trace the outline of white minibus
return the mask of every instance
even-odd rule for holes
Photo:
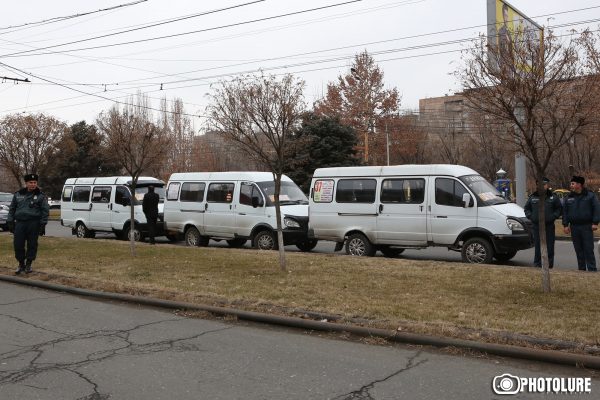
[[[183,235],[187,246],[207,246],[210,240],[226,240],[231,247],[242,247],[249,239],[255,248],[266,250],[277,249],[274,191],[275,185],[272,172],[235,172],[193,172],[172,174],[167,185],[164,210],[165,220],[165,229],[172,235]],[[317,240],[309,240],[307,236],[308,220],[308,199],[298,186],[288,177],[284,175],[282,179],[279,199],[281,208],[283,236],[285,245],[296,245],[301,251],[310,251],[317,245]]]
[[[530,223],[525,217],[523,208],[509,202],[487,181],[475,171],[464,166],[439,164],[435,165],[412,165],[323,168],[315,170],[311,184],[309,212],[309,238],[338,242],[335,250],[341,250],[345,246],[347,255],[372,256],[377,250],[389,257],[397,256],[406,249],[421,249],[430,246],[443,246],[462,253],[462,261],[472,263],[490,263],[494,257],[499,261],[509,261],[518,251],[532,247]]]
[[[132,178],[125,176],[114,176],[112,177],[93,177],[71,178],[67,179],[63,188],[61,202],[61,224],[72,229],[73,234],[80,238],[87,238],[94,237],[97,232],[111,232],[123,239],[129,239],[132,233],[136,241],[142,241],[147,233],[146,219],[142,210],[142,200],[148,190],[148,186],[154,186],[156,191],[160,198],[156,236],[164,235],[163,221],[164,181],[151,177],[139,177],[133,197],[131,188]],[[131,229],[130,206],[133,200],[135,229]],[[176,240],[172,235],[169,240]]]

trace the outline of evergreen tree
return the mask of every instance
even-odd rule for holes
[[[306,113],[303,118],[302,126],[294,135],[294,141],[305,141],[305,146],[298,146],[298,150],[293,154],[293,162],[289,163],[285,173],[297,183],[305,193],[308,193],[311,179],[315,169],[325,167],[357,166],[362,164],[361,160],[357,158],[355,149],[357,138],[355,131],[352,127],[341,124],[337,117],[332,118],[317,115],[313,113]]]

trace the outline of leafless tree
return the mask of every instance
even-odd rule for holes
[[[116,104],[108,112],[99,114],[97,122],[100,131],[105,135],[106,145],[115,156],[125,172],[132,177],[131,191],[133,195],[130,206],[130,218],[129,235],[132,255],[135,256],[135,221],[134,217],[135,191],[139,177],[146,171],[155,166],[163,163],[171,144],[171,137],[153,121],[147,96],[138,93],[135,99],[130,97],[128,104],[124,106],[121,111]]]
[[[254,75],[238,78],[230,82],[221,82],[210,97],[212,101],[208,108],[212,129],[221,132],[234,142],[238,143],[248,156],[267,167],[273,173],[275,184],[274,192],[277,226],[277,236],[279,252],[279,263],[282,270],[286,269],[279,199],[281,180],[286,162],[286,156],[291,150],[293,130],[300,124],[301,115],[305,108],[303,97],[304,82],[295,78],[291,75],[285,75],[280,81],[274,76]]]
[[[19,187],[22,183],[22,178],[25,173],[42,173],[46,168],[52,157],[58,150],[57,146],[61,141],[68,129],[67,125],[52,117],[41,114],[24,115],[14,114],[3,118],[0,122],[0,162],[10,173],[14,177],[14,181]]]
[[[496,60],[487,59],[488,51],[484,37],[472,48],[466,51],[465,64],[457,73],[464,87],[464,94],[468,100],[468,105],[477,111],[495,118],[498,122],[498,129],[504,131],[506,136],[529,161],[538,181],[537,190],[540,195],[540,204],[544,205],[545,197],[541,179],[545,174],[554,154],[582,133],[583,129],[595,119],[595,104],[598,88],[597,77],[589,74],[590,70],[582,57],[583,49],[581,42],[575,39],[561,41],[549,31],[544,38],[542,47],[537,40],[514,43],[510,56],[491,47],[489,49]],[[545,224],[539,223],[542,257],[542,287],[545,293],[551,290],[546,243]],[[544,221],[544,206],[539,208],[539,221]]]
[[[186,116],[182,100],[178,98],[172,102],[170,109],[165,98],[161,102],[161,111],[159,125],[170,138],[171,145],[167,152],[165,164],[158,173],[165,180],[172,172],[189,172],[193,170],[194,134],[190,118]]]

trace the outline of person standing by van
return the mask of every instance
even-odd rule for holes
[[[544,205],[546,240],[549,263],[549,268],[553,268],[554,264],[555,234],[555,228],[554,224],[555,220],[559,218],[561,214],[562,208],[560,200],[549,188],[549,178],[544,177],[542,181],[546,196]],[[533,224],[533,233],[535,246],[534,263],[534,267],[541,267],[541,256],[540,233],[539,227],[540,225],[539,215],[540,203],[540,195],[536,190],[529,198],[524,207],[525,215]]]
[[[7,221],[9,225],[9,230],[14,233],[14,238],[13,242],[14,246],[15,257],[19,263],[16,272],[17,275],[23,272],[28,273],[32,273],[32,262],[36,259],[38,244],[38,236],[45,236],[45,227],[48,221],[49,211],[49,207],[47,197],[38,187],[38,175],[34,174],[28,174],[24,176],[26,187],[21,189],[14,194],[9,210]],[[27,243],[27,249],[24,248]]]
[[[159,195],[155,193],[153,185],[148,186],[148,192],[144,196],[142,204],[143,209],[148,225],[149,241],[151,245],[155,245],[156,226],[158,214]]]
[[[573,176],[570,185],[571,192],[565,200],[563,214],[563,223],[565,235],[571,233],[573,243],[577,257],[578,269],[584,271],[597,271],[594,250],[594,242],[593,231],[597,231],[600,220],[600,203],[593,192],[588,191],[584,186],[586,180],[581,176]]]

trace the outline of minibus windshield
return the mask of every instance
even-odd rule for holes
[[[497,189],[480,175],[467,175],[458,178],[476,195],[479,206],[488,206],[509,203],[500,193]]]
[[[136,202],[139,202],[140,205],[143,200],[143,198],[146,193],[148,193],[148,186],[136,186],[136,193],[135,198],[136,196]],[[159,202],[163,204],[165,197],[165,187],[156,186],[155,187],[154,191],[159,195]]]
[[[287,181],[282,181],[281,184],[279,199],[280,205],[308,204],[308,199],[299,187],[295,183]],[[257,182],[257,184],[260,188],[267,199],[267,206],[274,206],[275,181],[266,181],[264,182]]]

